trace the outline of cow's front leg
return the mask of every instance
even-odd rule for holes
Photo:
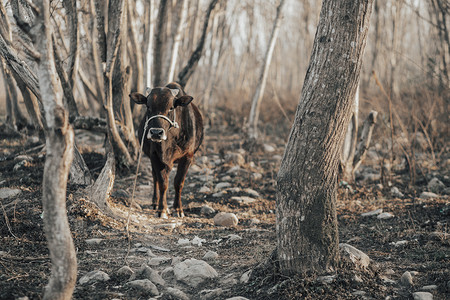
[[[158,205],[160,193],[159,190],[158,178],[156,174],[156,172],[152,166],[153,184],[153,194],[152,203],[153,209],[157,210],[156,209]]]
[[[190,165],[191,165],[193,158],[191,157],[185,157],[179,160],[176,176],[174,180],[175,196],[173,207],[174,208],[173,215],[177,217],[184,217],[184,213],[182,208],[181,193],[184,186],[185,178],[187,174]]]
[[[159,194],[158,213],[158,217],[162,218],[167,219],[169,214],[167,203],[167,194],[169,182],[169,174],[170,170],[166,168],[160,171],[162,172],[157,172],[158,178]]]

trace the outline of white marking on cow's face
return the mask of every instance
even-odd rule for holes
[[[179,91],[179,89],[170,89],[172,95],[175,97],[178,95]]]

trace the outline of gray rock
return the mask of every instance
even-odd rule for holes
[[[260,197],[259,193],[255,190],[249,188],[245,188],[247,189],[244,189],[244,192],[249,195],[255,198],[259,198]]]
[[[391,194],[393,197],[402,198],[404,197],[404,194],[396,187],[392,187],[390,193],[391,191]]]
[[[106,273],[102,271],[96,270],[97,271],[92,271],[83,276],[79,279],[79,283],[80,285],[89,284],[97,282],[109,281],[110,279],[109,275]]]
[[[216,288],[218,289],[210,290],[204,290],[200,291],[197,298],[201,300],[211,300],[219,298],[223,293],[223,289],[221,288]]]
[[[254,226],[261,223],[261,222],[260,220],[256,218],[252,218],[250,221],[250,226]]]
[[[250,204],[258,200],[255,199],[247,196],[233,196],[231,199],[232,202],[237,204],[246,205]]]
[[[382,213],[383,211],[383,209],[378,209],[368,212],[366,212],[361,214],[362,217],[368,217],[378,215]]]
[[[338,275],[328,275],[324,276],[318,276],[316,279],[316,281],[324,284],[332,283],[337,276]]]
[[[268,144],[263,144],[264,153],[265,152],[269,152],[269,153],[277,151],[275,150],[277,149],[273,146]]]
[[[255,181],[261,180],[263,177],[261,173],[258,173],[256,172],[251,175],[251,179]]]
[[[210,193],[211,191],[211,189],[207,186],[202,186],[199,191],[199,193]]]
[[[431,300],[433,299],[433,295],[431,293],[427,292],[414,292],[413,295],[413,299],[416,300]]]
[[[203,257],[204,260],[213,260],[217,259],[219,255],[218,254],[217,252],[212,251],[208,251]]]
[[[128,287],[136,289],[146,293],[148,293],[152,296],[156,296],[159,295],[159,292],[157,288],[151,281],[147,279],[142,279],[144,280],[134,280],[129,282],[125,284],[125,287]]]
[[[243,283],[247,283],[249,281],[252,271],[253,270],[250,270],[248,271],[243,274],[242,275],[240,278],[240,282]]]
[[[345,243],[340,243],[339,246],[341,255],[341,259],[345,260],[350,263],[354,265],[357,269],[364,269],[368,267],[370,263],[370,259],[365,253],[350,245]]]
[[[26,155],[19,155],[14,158],[15,163],[16,162],[25,161],[32,162],[33,160],[34,159],[30,156]]]
[[[5,199],[11,197],[13,197],[21,193],[21,191],[20,189],[2,188],[0,190],[0,199]]]
[[[356,291],[352,293],[352,295],[357,296],[363,296],[367,293],[364,291]]]
[[[243,156],[241,154],[237,153],[229,153],[225,155],[225,163],[242,166],[245,165],[245,160]]]
[[[438,286],[436,285],[426,285],[428,286],[424,286],[420,289],[423,291],[430,291],[437,290]]]
[[[150,245],[150,249],[151,247],[152,249],[164,252],[170,252],[170,250],[166,248],[155,245]]]
[[[97,238],[91,238],[93,239],[88,239],[84,241],[89,245],[101,244],[100,243],[105,239]]]
[[[412,276],[410,272],[406,271],[407,272],[404,272],[400,279],[401,284],[404,286],[409,287],[413,285],[413,280]]]
[[[189,300],[190,298],[182,291],[178,289],[169,287],[166,289],[166,293],[170,295],[176,299],[185,300]]]
[[[161,273],[161,277],[166,280],[170,280],[170,279],[174,278],[174,268],[172,267],[168,267],[164,269]]]
[[[167,257],[153,257],[148,261],[148,265],[153,266],[159,266],[159,265],[167,262],[171,260],[171,258]]]
[[[124,266],[120,268],[116,273],[117,275],[122,276],[130,276],[135,273],[134,272],[129,266]]]
[[[201,209],[201,214],[204,215],[210,215],[215,213],[215,210],[207,205],[203,205]]]
[[[431,179],[427,185],[427,189],[431,192],[435,193],[439,193],[443,191],[446,187],[444,183],[439,180],[439,179],[435,177]]]
[[[144,265],[143,267],[144,267],[142,271],[142,279],[149,279],[152,283],[157,284],[163,286],[165,285],[165,281],[157,271],[153,269],[148,266]]]
[[[436,194],[431,192],[427,192],[425,191],[420,194],[419,198],[424,199],[431,199],[436,198],[439,196]]]
[[[205,261],[193,259],[188,259],[184,261],[175,265],[174,268],[174,272],[176,279],[185,283],[192,287],[196,287],[207,279],[214,278],[218,277],[218,273],[207,263]]]
[[[237,225],[239,221],[236,215],[233,213],[219,212],[214,218],[214,223],[217,227],[218,226],[232,227]]]
[[[190,240],[188,239],[179,239],[177,243],[180,246],[187,246],[191,244]]]
[[[215,187],[215,191],[219,191],[229,187],[231,187],[231,183],[227,182],[222,182],[218,183]]]
[[[240,296],[236,296],[234,297],[228,298],[225,300],[248,300],[250,299]]]
[[[385,219],[389,219],[394,217],[394,215],[388,212],[384,212],[380,214],[377,217],[377,219],[383,220]]]
[[[231,234],[227,236],[228,240],[229,241],[233,241],[242,240],[242,237],[238,235],[232,234]]]

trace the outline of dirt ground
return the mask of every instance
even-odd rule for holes
[[[273,269],[256,268],[248,282],[241,282],[241,275],[255,267],[264,265],[275,248],[275,194],[276,176],[285,144],[283,138],[265,137],[265,146],[253,147],[252,151],[243,150],[243,139],[238,133],[226,128],[207,131],[203,147],[196,157],[196,165],[190,169],[183,194],[186,218],[155,219],[155,212],[149,207],[152,191],[149,159],[143,159],[137,183],[135,205],[131,211],[130,241],[125,230],[125,221],[112,219],[103,215],[89,202],[84,188],[68,185],[67,210],[78,258],[78,279],[89,272],[100,269],[110,275],[110,280],[86,285],[77,284],[73,299],[149,299],[150,295],[125,286],[127,279],[117,273],[126,264],[136,271],[152,257],[166,257],[167,261],[152,267],[160,273],[174,261],[191,258],[202,259],[207,251],[216,251],[218,258],[207,261],[219,274],[218,278],[207,281],[194,288],[167,278],[167,287],[158,286],[160,292],[159,299],[177,299],[165,290],[168,286],[180,289],[192,299],[225,299],[235,296],[241,296],[251,299],[413,299],[412,293],[423,290],[423,286],[436,285],[428,290],[437,299],[450,299],[450,245],[449,228],[450,204],[448,195],[427,199],[417,198],[426,189],[430,177],[438,177],[446,186],[450,186],[448,148],[432,171],[419,174],[415,186],[409,187],[408,173],[401,170],[394,171],[393,182],[405,197],[395,197],[375,179],[359,178],[354,186],[341,184],[337,206],[340,242],[350,244],[367,254],[372,260],[369,269],[356,271],[343,265],[332,275],[336,275],[330,284],[317,281],[315,276],[304,278],[283,276]],[[25,296],[31,299],[41,299],[44,287],[48,281],[51,267],[42,221],[41,188],[45,150],[38,138],[9,134],[2,130],[0,144],[0,188],[20,189],[20,194],[1,199],[2,212],[0,219],[0,299],[17,299]],[[102,148],[103,136],[77,131],[78,145],[94,177],[98,175],[105,161]],[[109,202],[118,215],[127,216],[135,176],[130,172],[118,176]],[[214,226],[214,214],[204,215],[200,210],[206,204],[217,212],[231,212],[237,215],[240,223],[233,228]],[[380,208],[392,214],[393,218],[364,217],[360,214]],[[379,162],[369,157],[360,172],[370,168],[379,174]],[[400,278],[407,270],[412,274],[413,284],[409,286],[402,284]],[[257,200],[245,204],[235,200],[237,196],[249,196]],[[196,237],[202,239],[200,244],[181,244],[180,239],[192,241]],[[208,290],[215,290],[217,294],[206,296]],[[169,199],[173,199],[173,188],[171,183]]]

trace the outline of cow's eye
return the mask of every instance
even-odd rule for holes
[[[173,107],[172,106],[169,110],[170,113],[172,111],[176,108]]]

